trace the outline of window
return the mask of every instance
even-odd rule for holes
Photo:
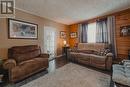
[[[88,33],[87,31],[88,39],[88,43],[95,43],[96,41],[96,22],[88,24]]]

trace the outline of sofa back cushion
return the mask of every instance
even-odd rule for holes
[[[108,44],[104,43],[79,43],[78,45],[78,49],[83,50],[89,50],[98,51],[108,48],[110,48]]]
[[[30,45],[26,46],[17,46],[13,47],[8,50],[8,54],[9,58],[14,58],[15,59],[17,63],[21,63],[20,62],[28,60],[39,56],[41,53],[40,47],[36,45]]]
[[[78,53],[84,53],[89,54],[93,54],[94,51],[92,50],[77,50]]]
[[[15,53],[22,53],[20,54],[28,52],[35,50],[40,49],[38,45],[28,45],[26,46],[16,46],[9,49],[10,51],[10,49]]]

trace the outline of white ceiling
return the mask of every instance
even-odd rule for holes
[[[16,0],[16,8],[23,10],[32,14],[34,14],[57,22],[69,25],[75,23],[86,20],[99,16],[101,16],[115,12],[122,10],[123,10],[130,7],[130,0]]]

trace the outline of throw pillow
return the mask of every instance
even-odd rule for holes
[[[98,55],[100,56],[100,52],[98,51],[93,51],[93,54]]]
[[[111,51],[108,49],[101,49],[100,52],[100,56],[104,56]]]
[[[105,49],[101,49],[100,52],[100,56],[104,56]]]
[[[110,49],[105,49],[104,51],[104,55],[108,54],[110,51]]]

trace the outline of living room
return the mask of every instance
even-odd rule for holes
[[[32,0],[28,1],[18,0],[0,0],[1,9],[0,16],[0,73],[0,87],[129,87],[130,85],[130,47],[130,1],[128,0],[80,0],[36,0],[38,1]]]

